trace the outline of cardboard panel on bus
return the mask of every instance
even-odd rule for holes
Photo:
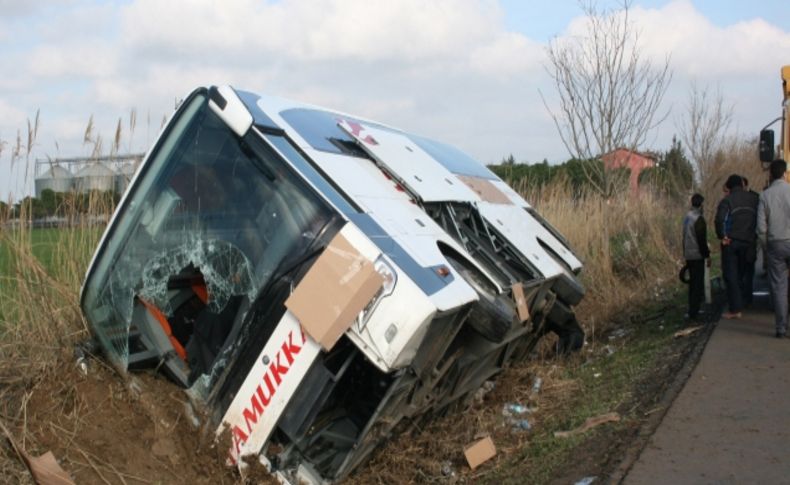
[[[383,277],[376,271],[372,262],[360,254],[342,234],[338,233],[309,270],[286,301],[285,305],[297,318],[306,332],[326,350],[330,350],[341,336],[351,325],[355,319],[383,285]]]
[[[513,202],[500,190],[492,183],[490,181],[480,177],[468,176],[460,175],[456,174],[456,177],[462,181],[466,185],[484,201],[495,204],[508,205],[513,205]]]
[[[528,320],[530,316],[529,311],[527,300],[523,285],[520,281],[512,286],[512,293],[513,299],[516,305],[518,317],[521,323],[522,323]]]

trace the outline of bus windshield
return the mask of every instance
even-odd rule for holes
[[[86,281],[82,305],[90,324],[109,358],[123,370],[152,356],[161,360],[177,356],[181,384],[189,385],[211,369],[214,360],[256,295],[287,261],[305,252],[329,221],[333,213],[272,150],[253,149],[237,135],[211,110],[206,96],[199,93],[185,103],[141,171],[115,217]]]

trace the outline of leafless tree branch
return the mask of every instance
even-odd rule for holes
[[[682,139],[689,151],[696,173],[700,180],[704,180],[711,171],[716,161],[716,154],[725,142],[733,116],[734,106],[727,103],[718,87],[712,91],[708,86],[701,88],[694,81],[690,88],[685,113],[678,126]]]
[[[581,6],[587,18],[586,32],[584,36],[564,39],[555,38],[548,46],[549,63],[547,69],[554,82],[560,100],[558,108],[552,109],[541,92],[544,104],[552,117],[563,144],[572,157],[582,160],[591,160],[620,147],[634,150],[643,145],[649,133],[667,118],[668,112],[660,113],[661,104],[672,77],[668,56],[661,65],[656,66],[642,56],[638,32],[634,31],[629,15],[630,0],[623,0],[618,11],[600,11],[594,1],[584,2]],[[606,172],[588,174],[591,184],[602,193],[610,193],[612,189]],[[600,164],[589,164],[589,170],[601,171]]]

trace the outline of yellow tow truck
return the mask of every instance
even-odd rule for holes
[[[783,98],[782,109],[782,116],[773,120],[760,131],[759,150],[759,157],[762,162],[770,162],[777,158],[781,158],[786,161],[790,160],[790,147],[788,141],[790,141],[790,123],[788,123],[788,111],[790,108],[790,65],[786,65],[781,68]],[[775,136],[774,131],[768,127],[781,120],[781,130],[778,147],[775,144]]]

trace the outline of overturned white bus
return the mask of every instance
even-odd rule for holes
[[[252,454],[283,482],[323,483],[345,477],[402,424],[453,411],[465,405],[480,385],[511,362],[525,358],[545,332],[557,332],[559,351],[576,350],[585,338],[572,310],[585,293],[576,277],[582,266],[563,238],[533,208],[488,169],[452,147],[353,116],[222,86],[196,89],[181,104],[146,157],[111,220],[89,268],[81,295],[81,307],[104,354],[122,371],[156,367],[183,388],[227,450],[230,463]]]

